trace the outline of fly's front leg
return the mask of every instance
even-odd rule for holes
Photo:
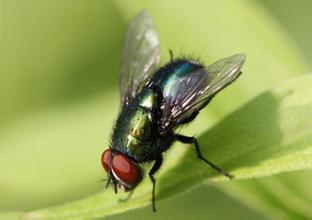
[[[198,143],[196,138],[192,137],[190,137],[182,135],[177,135],[176,133],[175,138],[175,139],[183,143],[190,144],[194,144],[197,156],[200,159],[209,165],[214,169],[225,176],[231,179],[231,178],[235,177],[234,176],[228,173],[221,168],[217,166],[211,162],[206,159],[202,154],[200,150],[200,147]]]
[[[155,198],[156,181],[155,176],[154,178],[154,174],[158,171],[161,166],[163,160],[162,155],[159,155],[156,159],[154,164],[150,171],[148,172],[150,173],[148,173],[153,185],[152,194],[152,208],[154,212],[156,211]]]

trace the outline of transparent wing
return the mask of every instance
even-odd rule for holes
[[[181,124],[189,119],[197,113],[208,104],[211,99],[220,91],[235,80],[241,72],[240,70],[245,60],[245,54],[238,54],[233,56],[222,59],[212,64],[206,68],[201,68],[194,71],[177,79],[170,87],[166,88],[163,95],[165,100],[163,108],[164,109],[162,122],[162,126],[167,130],[174,129],[177,125]]]
[[[147,11],[142,11],[131,21],[128,27],[125,38],[125,42],[122,56],[120,74],[120,83],[121,99],[122,103],[129,103],[130,100],[134,98],[137,93],[141,88],[148,80],[155,68],[159,61],[160,54],[159,41],[157,33],[151,17]]]

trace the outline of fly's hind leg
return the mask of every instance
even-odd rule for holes
[[[185,135],[180,135],[176,134],[175,137],[175,139],[183,143],[190,144],[194,144],[197,156],[200,159],[209,165],[214,169],[225,176],[231,179],[231,178],[235,177],[234,176],[228,173],[221,168],[217,166],[211,162],[206,159],[202,154],[200,150],[200,147],[198,143],[196,138],[192,137],[184,136]]]

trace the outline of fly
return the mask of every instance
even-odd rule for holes
[[[206,163],[221,174],[229,178],[234,177],[208,160],[202,154],[196,138],[182,135],[174,132],[178,127],[194,120],[201,109],[205,107],[217,93],[233,82],[241,73],[241,68],[245,60],[245,54],[237,54],[217,61],[206,67],[201,63],[188,59],[174,59],[170,50],[171,60],[161,68],[155,69],[159,62],[160,54],[159,39],[151,17],[147,12],[143,11],[132,20],[127,29],[121,63],[120,76],[121,109],[114,127],[111,144],[109,148],[103,152],[101,159],[102,164],[108,175],[107,187],[111,183],[116,193],[118,188],[133,192],[134,188],[140,183],[143,178],[144,171],[140,164],[148,162],[154,162],[148,174],[152,184],[152,207],[155,212],[155,195],[156,179],[154,175],[160,168],[163,160],[162,153],[168,149],[176,140],[185,144],[193,144],[198,158]]]

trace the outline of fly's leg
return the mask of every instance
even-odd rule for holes
[[[202,155],[199,144],[198,143],[196,138],[192,137],[190,137],[182,135],[178,135],[176,134],[175,136],[176,140],[177,140],[183,143],[190,144],[194,144],[197,156],[200,159],[209,165],[214,169],[225,176],[231,179],[231,178],[235,177],[234,176],[228,173],[221,168],[217,166],[211,162],[209,161]]]
[[[150,171],[148,172],[150,173],[148,173],[153,185],[152,194],[152,208],[154,212],[156,211],[155,198],[156,178],[155,180],[154,174],[158,171],[161,166],[163,160],[162,155],[159,155],[156,159],[154,164]]]
[[[105,185],[105,189],[106,187],[107,189],[110,184],[111,180],[111,175],[109,175],[107,181]]]

